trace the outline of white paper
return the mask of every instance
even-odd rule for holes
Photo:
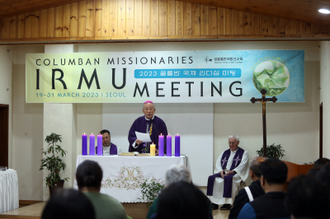
[[[151,140],[149,134],[150,133],[143,133],[135,131],[135,133],[137,137],[137,139],[142,141],[143,142],[151,142]]]

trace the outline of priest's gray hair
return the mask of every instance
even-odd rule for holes
[[[186,182],[191,183],[191,175],[189,170],[185,167],[181,165],[176,164],[176,165],[171,166],[167,171],[165,175],[165,187],[167,187],[174,183],[182,181]]]
[[[235,134],[233,135],[229,135],[228,139],[231,138],[235,138],[237,142],[238,140],[239,142],[239,136]]]

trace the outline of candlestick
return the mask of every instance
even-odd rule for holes
[[[155,145],[153,142],[150,146],[150,156],[155,156]]]
[[[180,136],[178,133],[175,137],[175,155],[176,157],[180,157]]]
[[[92,132],[89,139],[90,139],[90,142],[89,155],[95,155],[95,136]]]
[[[103,154],[102,140],[102,136],[103,135],[99,134],[97,136],[97,154],[98,156],[102,156]]]
[[[171,157],[172,155],[172,137],[169,133],[167,136],[166,143],[166,153],[167,157]]]
[[[158,144],[159,145],[158,149],[159,151],[158,152],[159,156],[164,156],[164,137],[161,133],[161,135],[159,135],[159,139]]]
[[[87,155],[87,135],[84,133],[82,136],[82,155]]]

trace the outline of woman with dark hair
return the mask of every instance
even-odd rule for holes
[[[47,203],[43,210],[42,219],[59,219],[57,218],[66,219],[78,218],[81,219],[95,219],[95,212],[93,206],[91,202],[85,195],[78,191],[73,189],[65,189],[63,190],[58,190],[52,195],[50,199]]]
[[[156,214],[152,216],[152,218],[163,219],[193,219],[191,218],[205,219],[214,218],[209,213],[210,206],[210,202],[208,198],[195,186],[190,183],[181,181],[172,184],[161,192],[161,193],[158,197],[158,210]]]
[[[76,178],[78,186],[79,191],[83,192],[91,201],[94,207],[96,214],[96,219],[108,218],[115,219],[127,219],[128,217],[126,214],[125,210],[120,202],[114,198],[108,195],[100,193],[102,177],[103,177],[102,169],[96,161],[86,160],[80,164],[77,168],[76,173]]]

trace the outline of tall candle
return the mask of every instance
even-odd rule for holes
[[[173,156],[172,155],[172,137],[169,133],[167,136],[166,143],[166,155],[169,157]]]
[[[102,136],[103,135],[99,134],[97,136],[97,154],[98,156],[102,156],[103,154],[102,140]]]
[[[84,133],[82,136],[82,155],[87,155],[87,135]]]
[[[178,133],[175,137],[175,155],[176,157],[180,157],[180,136]]]
[[[150,146],[150,156],[155,156],[155,145],[153,142]]]
[[[159,145],[158,148],[159,152],[158,150],[159,156],[164,156],[164,137],[161,133],[161,135],[159,135],[159,139],[158,144]]]
[[[92,132],[89,139],[90,139],[89,156],[90,155],[95,155],[95,136]]]

